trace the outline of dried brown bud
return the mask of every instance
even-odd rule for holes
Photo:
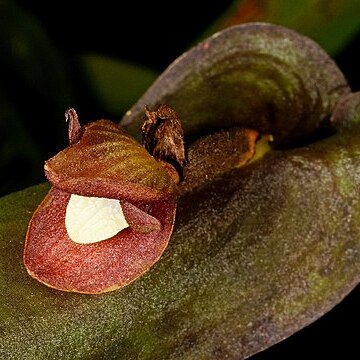
[[[185,161],[184,140],[184,135],[181,123],[176,112],[170,107],[167,105],[161,104],[156,111],[152,111],[145,105],[145,119],[142,128],[142,134],[143,144],[149,153],[157,159],[173,164],[176,168],[181,169],[183,166]]]

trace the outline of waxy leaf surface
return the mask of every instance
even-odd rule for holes
[[[264,134],[273,134],[277,144],[289,144],[314,132],[326,121],[339,98],[350,91],[346,80],[331,58],[313,41],[291,30],[278,26],[260,23],[237,26],[216,34],[193,48],[176,60],[167,69],[123,118],[122,123],[131,134],[136,134],[141,123],[144,104],[153,107],[160,103],[165,103],[176,109],[184,125],[185,135],[190,137],[227,127],[238,125],[254,128]]]
[[[139,279],[123,289],[107,294],[92,296],[64,293],[47,288],[29,277],[22,264],[23,239],[30,216],[48,189],[45,185],[36,187],[2,198],[0,205],[0,245],[1,277],[0,320],[3,331],[0,343],[0,354],[3,358],[72,359],[77,358],[100,359],[218,359],[220,354],[230,359],[240,359],[263,349],[289,335],[322,315],[342,299],[359,282],[360,268],[360,202],[358,192],[360,184],[360,147],[357,134],[343,134],[302,149],[273,153],[246,168],[235,170],[223,177],[181,197],[179,201],[177,220],[171,242],[160,261]]]

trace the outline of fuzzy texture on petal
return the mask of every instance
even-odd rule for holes
[[[108,240],[86,245],[76,243],[69,238],[65,225],[65,216],[66,208],[70,198],[70,194],[53,187],[34,214],[28,229],[24,255],[24,262],[28,272],[34,278],[50,287],[65,291],[72,291],[84,293],[98,293],[110,291],[123,287],[133,281],[145,272],[158,260],[168,244],[173,227],[175,216],[176,202],[174,198],[153,202],[143,207],[150,216],[160,220],[161,230],[146,233],[137,231],[130,227],[123,230]]]
[[[119,199],[148,201],[157,200],[173,196],[176,192],[176,185],[160,162],[156,161],[139,143],[114,123],[108,120],[99,120],[82,127],[83,135],[79,140],[45,162],[45,173],[48,179],[54,186],[67,192],[84,196],[93,196]]]

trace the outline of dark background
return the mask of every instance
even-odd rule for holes
[[[30,68],[26,70],[29,77],[34,76],[28,81],[24,81],[24,74],[19,73],[19,67],[6,65],[1,70],[1,55],[0,59],[0,84],[6,91],[6,98],[16,110],[25,134],[31,139],[31,143],[36,150],[32,156],[18,144],[22,141],[14,130],[8,146],[16,144],[18,148],[14,150],[12,158],[4,164],[0,162],[0,196],[40,182],[44,179],[42,165],[45,160],[56,153],[67,144],[65,124],[63,114],[68,107],[75,107],[84,123],[101,118],[108,118],[118,122],[128,108],[119,109],[118,113],[111,113],[102,106],[90,88],[77,57],[84,53],[95,53],[141,65],[160,73],[176,58],[200,39],[204,33],[228,8],[232,1],[191,1],[172,2],[167,5],[157,2],[139,2],[135,1],[119,2],[106,1],[86,3],[66,0],[48,2],[19,0],[13,2],[33,16],[42,26],[55,49],[59,52],[66,72],[69,90],[65,92],[61,82],[62,76],[50,69],[46,72],[49,58],[44,49],[36,49],[38,54],[44,50],[43,63],[41,59],[33,59],[42,74],[38,74]],[[335,59],[354,90],[360,90],[359,57],[360,36],[355,36]],[[6,138],[6,129],[1,128],[0,118],[0,133]],[[12,26],[23,27],[20,20]],[[1,22],[5,22],[0,11],[0,32]],[[39,80],[40,76],[49,78]]]
[[[65,55],[66,64],[70,70],[72,82],[76,83],[77,94],[72,94],[73,103],[66,105],[75,107],[84,119],[93,120],[102,117],[110,117],[114,115],[106,113],[88,91],[86,83],[77,72],[76,55],[86,50],[123,59],[150,67],[160,72],[193,43],[218,17],[232,1],[170,2],[165,5],[154,2],[125,2],[110,2],[106,1],[77,3],[73,1],[18,1],[18,3],[37,17],[46,29],[55,46]],[[358,288],[339,305],[316,322],[288,339],[262,353],[255,355],[252,359],[287,359],[296,357],[313,358],[319,353],[323,359],[340,352],[342,359],[351,359],[360,357],[360,350],[357,345],[359,341],[360,308],[360,289]],[[40,147],[39,163],[30,169],[28,164],[19,159],[8,165],[1,176],[3,194],[43,181],[42,162],[65,145],[66,136],[55,136],[51,134],[59,128],[52,123],[63,121],[63,113],[59,114],[50,104],[42,102],[40,97],[24,84],[15,72],[10,71],[3,75],[2,81],[8,86],[7,97],[17,106],[27,128]],[[349,81],[354,90],[360,90],[359,57],[360,36],[356,36],[335,59]],[[32,176],[28,177],[23,174],[31,172]],[[66,96],[62,102],[66,104]],[[65,126],[61,125],[65,132]]]
[[[44,48],[36,48],[37,55],[43,51],[44,57],[35,58],[29,69],[18,71],[26,66],[5,63],[2,69],[0,56],[0,83],[6,90],[6,98],[14,107],[24,129],[38,149],[36,162],[20,149],[12,161],[0,167],[2,174],[0,178],[0,196],[40,182],[44,179],[42,166],[44,161],[67,145],[64,111],[69,107],[75,107],[83,124],[101,118],[108,118],[118,122],[127,109],[122,109],[116,114],[107,112],[90,90],[78,59],[79,55],[90,52],[104,55],[142,65],[161,73],[172,61],[190,47],[208,26],[227,8],[231,0],[202,2],[203,8],[194,8],[191,2],[171,2],[165,6],[159,2],[149,1],[140,2],[136,1],[118,2],[109,1],[93,2],[67,1],[34,1],[20,0],[11,2],[20,6],[19,10],[24,10],[38,21],[59,53],[67,76],[67,84],[64,85],[60,74],[51,69],[46,69],[52,61]],[[26,32],[27,22],[13,13],[14,19],[8,19],[2,14],[0,5],[0,32],[2,24],[7,29],[12,26],[20,28]],[[21,37],[16,30],[9,30],[10,36]],[[24,71],[28,72],[29,80],[23,75]],[[15,136],[11,144],[20,140]],[[69,88],[69,92],[64,92],[65,87]],[[9,49],[10,53],[15,50]]]

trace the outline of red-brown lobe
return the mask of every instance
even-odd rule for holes
[[[154,231],[159,231],[163,228],[159,220],[153,216],[152,216],[147,212],[151,212],[152,208],[150,204],[146,204],[138,203],[137,206],[123,200],[120,201],[123,213],[127,222],[132,229],[139,232],[148,233]],[[140,209],[144,207],[144,210]]]
[[[167,245],[171,235],[174,222],[176,205],[175,198],[153,202],[148,207],[149,219],[153,218],[158,219],[162,226],[162,230],[146,233],[137,231],[131,228],[126,228],[110,239],[91,244],[79,244],[72,241],[68,236],[65,225],[65,214],[70,194],[56,188],[52,188],[47,196],[34,214],[28,229],[24,255],[24,263],[30,275],[48,286],[65,291],[73,291],[85,293],[99,293],[114,290],[129,284],[149,269],[160,257]]]
[[[175,184],[160,162],[156,161],[143,147],[111,121],[105,120],[99,120],[82,127],[83,133],[81,139],[45,162],[45,173],[48,179],[54,186],[70,193],[86,196],[92,196],[124,199],[132,201],[140,200],[145,201],[159,200],[168,197],[172,197],[177,190]]]

